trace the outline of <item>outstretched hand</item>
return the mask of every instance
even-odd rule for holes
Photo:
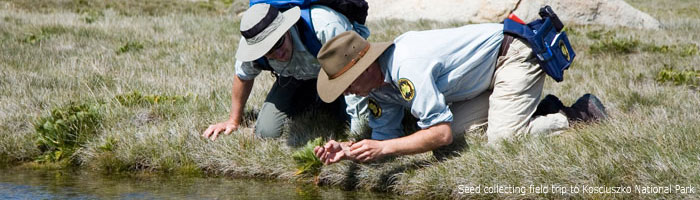
[[[326,165],[336,163],[344,159],[353,159],[349,154],[350,150],[348,149],[352,142],[345,142],[341,143],[334,140],[329,140],[325,145],[321,146],[315,146],[314,151],[315,155]]]
[[[350,148],[350,152],[349,156],[353,157],[357,161],[362,162],[366,162],[376,160],[386,155],[384,151],[385,146],[381,144],[381,141],[366,139],[359,142],[352,144]]]
[[[227,121],[211,125],[203,132],[202,136],[206,138],[210,139],[213,141],[218,137],[219,133],[223,132],[224,134],[228,135],[233,131],[237,130],[239,126],[238,124],[230,120],[227,120]]]

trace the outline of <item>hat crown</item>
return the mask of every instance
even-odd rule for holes
[[[243,13],[240,24],[240,30],[242,31],[249,30],[262,21],[265,17],[269,11],[271,6],[270,4],[262,3],[258,3],[260,4],[255,4],[253,5],[247,10]]]
[[[331,79],[338,76],[354,66],[357,61],[367,52],[370,43],[353,31],[347,31],[338,35],[329,41],[321,48],[317,57],[322,68]]]

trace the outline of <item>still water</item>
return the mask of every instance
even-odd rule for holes
[[[93,172],[61,170],[56,171],[0,168],[0,199],[288,199],[374,199],[391,198],[391,195],[374,193],[343,191],[339,189],[324,187],[319,187],[309,184],[283,182],[253,179],[239,179],[216,177],[184,177],[147,174],[133,175],[107,175]]]

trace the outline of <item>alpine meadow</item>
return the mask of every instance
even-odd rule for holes
[[[347,161],[327,166],[320,165],[309,149],[322,140],[358,140],[369,137],[368,133],[351,134],[342,123],[331,121],[329,115],[312,109],[290,120],[281,139],[261,139],[254,136],[253,129],[258,112],[275,78],[267,72],[258,76],[245,109],[243,127],[229,135],[221,135],[215,142],[200,136],[210,124],[226,120],[229,115],[236,49],[240,38],[239,14],[248,7],[248,1],[228,0],[111,0],[0,0],[0,135],[0,165],[8,168],[75,169],[112,173],[156,173],[198,176],[224,176],[228,178],[258,178],[342,189],[390,193],[410,198],[529,199],[553,198],[616,199],[700,199],[700,191],[685,193],[675,190],[675,185],[700,187],[700,0],[626,0],[629,4],[659,20],[663,26],[657,30],[591,25],[567,24],[566,28],[577,56],[560,84],[547,77],[543,96],[554,93],[568,106],[582,94],[591,92],[602,100],[610,117],[606,121],[592,124],[578,124],[558,135],[542,137],[525,137],[501,143],[499,149],[487,146],[483,129],[467,132],[468,147],[458,156],[439,162],[430,152],[409,156],[397,156],[366,164]],[[467,24],[461,21],[442,22],[426,20],[411,21],[385,19],[367,22],[371,42],[390,41],[406,31],[455,27]],[[630,193],[596,192],[486,193],[484,187],[499,186],[528,187],[537,186],[632,188]],[[635,186],[666,186],[672,185],[672,192],[642,193]],[[469,194],[466,188],[480,186],[481,192]]]

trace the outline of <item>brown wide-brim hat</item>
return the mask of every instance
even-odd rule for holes
[[[245,39],[240,41],[238,47],[236,54],[237,59],[244,62],[256,60],[264,56],[275,44],[300,18],[300,7],[294,7],[289,9],[284,12],[280,12],[277,8],[268,4],[260,3],[252,6],[244,12],[241,20],[240,29],[242,35]]]
[[[333,101],[339,97],[350,85],[357,78],[379,57],[381,56],[386,49],[394,44],[390,42],[378,43],[370,43],[353,31],[347,31],[336,36],[325,44],[320,50],[317,57],[321,67],[317,81],[317,91],[319,96],[323,101],[328,103]]]

